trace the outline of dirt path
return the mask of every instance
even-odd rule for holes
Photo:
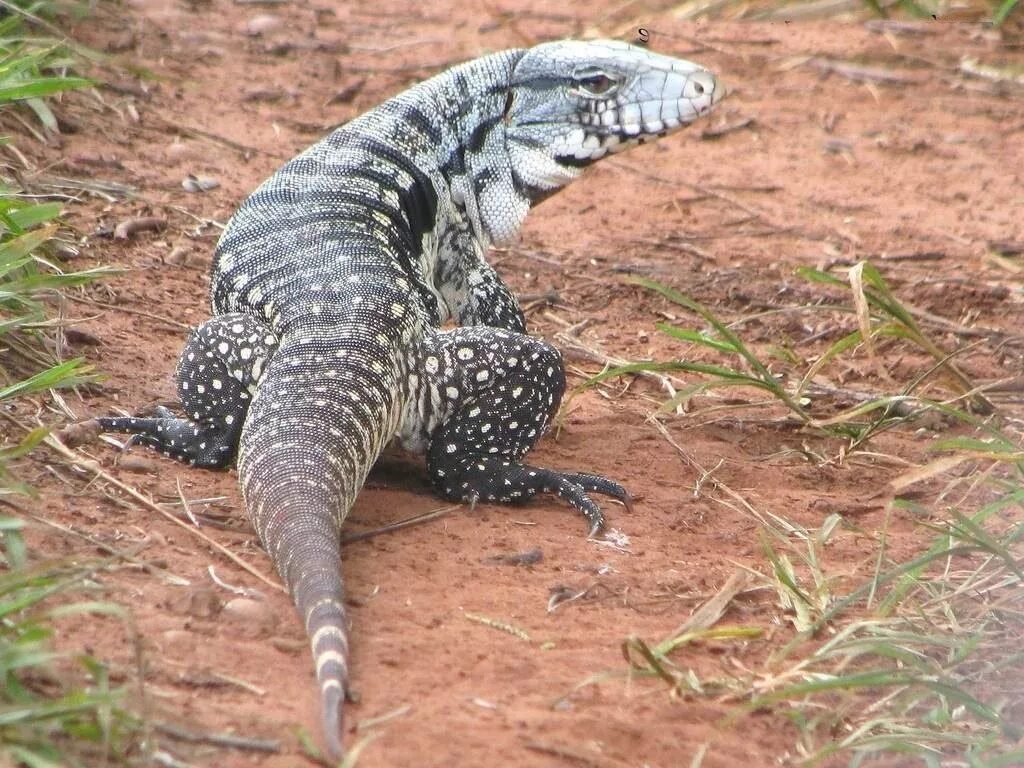
[[[521,509],[460,508],[440,521],[350,545],[344,551],[354,633],[354,684],[361,695],[350,725],[395,713],[363,755],[367,766],[686,766],[702,748],[705,768],[792,763],[795,732],[783,715],[764,712],[725,724],[732,705],[709,698],[670,699],[662,685],[618,678],[575,688],[594,673],[626,669],[619,646],[630,634],[657,641],[677,626],[742,564],[765,572],[756,521],[718,485],[731,487],[752,505],[812,528],[838,512],[864,533],[842,537],[829,551],[833,566],[852,575],[870,567],[874,534],[885,524],[889,480],[923,457],[933,432],[908,428],[883,435],[867,453],[841,459],[839,444],[781,425],[777,408],[737,408],[751,397],[716,393],[694,399],[691,415],[668,418],[667,431],[711,477],[702,477],[645,419],[665,394],[639,380],[625,394],[621,383],[574,400],[560,435],[542,441],[537,463],[583,468],[621,479],[642,498],[633,516],[609,504],[610,524],[629,538],[625,549],[586,541],[582,521],[552,500]],[[614,356],[636,358],[679,350],[652,330],[667,314],[693,326],[676,307],[623,283],[624,273],[638,272],[675,285],[730,318],[816,302],[822,291],[793,275],[793,268],[874,261],[905,300],[950,322],[1020,331],[1024,312],[1019,280],[986,255],[989,241],[1024,242],[1024,106],[1019,89],[957,72],[959,55],[1024,61],[974,26],[935,23],[917,35],[881,34],[858,24],[684,24],[654,13],[641,19],[658,50],[698,60],[720,73],[735,91],[713,120],[683,135],[608,162],[532,214],[519,244],[493,260],[528,307],[532,331],[548,338],[575,325],[580,342]],[[129,183],[137,196],[74,207],[70,222],[86,236],[80,264],[118,264],[128,270],[70,309],[101,345],[76,349],[111,375],[94,393],[68,404],[81,417],[173,399],[172,375],[185,330],[208,314],[206,271],[219,230],[239,201],[278,165],[328,130],[428,74],[485,51],[587,32],[596,21],[588,3],[518,3],[515,16],[486,12],[484,4],[437,3],[415,16],[398,2],[256,4],[130,0],[119,14],[82,23],[78,37],[157,74],[157,80],[125,79],[103,93],[107,108],[75,107],[81,131],[63,138],[61,175]],[[50,472],[39,464],[40,514],[162,565],[157,575],[127,566],[104,577],[109,595],[133,607],[152,712],[191,728],[283,740],[281,755],[174,748],[193,764],[288,766],[302,763],[298,729],[317,737],[316,690],[302,632],[288,600],[180,528],[59,464]],[[241,514],[235,474],[194,471],[137,450],[124,457],[106,444],[85,447],[113,474],[169,506],[184,496],[210,536],[272,579],[274,575]],[[756,664],[792,633],[771,590],[754,589],[735,600],[725,621],[767,630],[748,644],[699,645],[677,656],[703,678]],[[353,532],[438,508],[415,464],[389,458],[351,514]],[[856,325],[784,310],[744,324],[744,332],[763,350],[782,345],[809,359]],[[61,642],[115,660],[115,677],[130,678],[136,668],[135,645],[118,624],[92,619],[76,623]],[[959,358],[969,375],[983,381],[1021,372],[1021,346],[982,347]],[[889,525],[893,557],[911,553],[923,536],[907,514],[896,512]],[[160,216],[167,228],[119,241],[103,234],[130,216]],[[867,364],[831,372],[835,385],[877,391],[886,385]],[[261,593],[251,612],[222,607],[236,596],[213,581],[211,569],[221,581]],[[823,59],[884,65],[898,82],[853,69],[827,75]],[[524,567],[496,564],[494,558],[538,548],[541,562]],[[600,20],[600,31],[633,37],[624,11]],[[896,350],[893,375],[905,380],[921,361]],[[52,535],[45,544],[58,554],[84,552],[79,542]],[[189,193],[181,184],[190,175],[219,182],[211,192]],[[529,641],[468,617],[485,616],[527,631]],[[601,366],[569,352],[571,370],[596,372]],[[549,611],[553,593],[583,596]]]

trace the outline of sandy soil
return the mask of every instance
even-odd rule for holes
[[[961,55],[992,65],[1024,64],[1024,52],[976,25],[922,22],[915,33],[850,23],[682,23],[666,11],[640,13],[628,5],[599,17],[584,2],[476,4],[440,2],[414,14],[392,0],[369,3],[131,0],[80,24],[77,37],[155,76],[118,78],[95,100],[69,99],[60,146],[25,148],[51,175],[130,184],[133,196],[86,196],[67,216],[83,238],[77,265],[115,264],[126,270],[68,307],[83,332],[69,343],[110,377],[67,405],[81,418],[174,400],[173,371],[186,329],[208,316],[207,269],[219,228],[241,199],[278,165],[329,130],[428,74],[485,51],[592,32],[632,39],[643,25],[657,50],[699,60],[728,81],[733,93],[713,118],[683,134],[598,165],[585,179],[534,211],[517,245],[493,259],[525,304],[533,332],[563,346],[575,384],[602,367],[556,334],[574,326],[576,343],[622,359],[679,354],[680,347],[653,330],[665,318],[693,328],[699,321],[623,280],[631,272],[668,282],[732,319],[779,308],[741,326],[762,354],[783,346],[808,361],[856,325],[851,317],[800,312],[825,292],[794,275],[795,266],[842,267],[870,257],[903,299],[936,317],[929,330],[948,348],[976,339],[950,330],[969,325],[1019,333],[1024,312],[1019,261],[988,258],[991,242],[1024,243],[1024,88],[960,72]],[[626,670],[620,644],[631,635],[659,641],[718,590],[739,564],[766,572],[756,520],[730,501],[726,485],[756,508],[813,528],[833,512],[857,526],[829,547],[830,567],[853,578],[869,572],[890,498],[889,480],[922,460],[935,431],[915,426],[883,434],[864,452],[843,456],[841,443],[798,430],[750,393],[718,392],[694,398],[688,413],[663,419],[691,464],[646,419],[665,395],[649,380],[589,392],[571,402],[560,434],[546,437],[533,456],[542,465],[590,470],[620,479],[641,498],[633,515],[608,503],[609,523],[629,540],[619,549],[586,540],[583,521],[554,499],[518,509],[461,508],[434,522],[348,545],[344,551],[354,633],[354,682],[362,701],[350,708],[348,744],[376,732],[360,763],[370,766],[687,766],[702,749],[704,767],[793,764],[795,731],[783,715],[767,711],[726,722],[737,705],[713,698],[671,699],[662,684],[616,677],[578,688],[591,674]],[[23,469],[42,491],[37,513],[160,566],[157,572],[126,566],[102,575],[106,595],[131,606],[139,644],[116,622],[92,618],[71,623],[60,643],[112,659],[115,679],[134,679],[139,647],[151,713],[191,729],[282,740],[277,756],[164,741],[192,764],[288,766],[304,763],[298,731],[318,737],[315,689],[304,637],[288,599],[183,529],[86,474],[36,460]],[[275,577],[244,518],[234,473],[191,470],[138,449],[126,455],[102,441],[83,448],[115,476],[179,515],[183,496],[206,534],[270,579]],[[793,632],[770,590],[752,589],[735,599],[723,622],[767,629],[758,641],[693,646],[676,657],[703,677],[754,667]],[[415,461],[399,456],[387,458],[355,505],[348,531],[366,530],[438,508]],[[1021,344],[984,341],[958,360],[970,377],[983,381],[1021,374]],[[890,387],[864,355],[826,372],[833,386],[875,393]],[[889,526],[892,557],[908,556],[926,537],[907,513],[895,511]],[[924,364],[911,350],[886,342],[884,358],[894,381],[907,382]],[[139,215],[160,217],[166,227],[116,241],[112,227]],[[78,539],[40,532],[41,545],[58,556],[96,553]],[[503,565],[500,557],[538,548],[543,559],[529,566]],[[259,593],[253,605],[241,605],[212,578]],[[466,616],[481,616],[525,630],[529,641]],[[886,70],[826,72],[823,59]],[[206,193],[183,189],[189,175],[219,183]],[[567,590],[585,595],[549,611],[549,597]]]

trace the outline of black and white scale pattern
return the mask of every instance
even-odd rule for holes
[[[604,524],[600,508],[587,494],[595,491],[629,502],[623,486],[599,476],[539,468],[522,462],[558,409],[566,381],[558,350],[528,335],[520,306],[485,258],[488,247],[514,238],[530,207],[578,177],[584,167],[610,153],[664,135],[705,114],[724,94],[711,74],[697,65],[613,41],[564,41],[490,55],[453,68],[397,96],[340,128],[283,166],[240,206],[218,244],[213,266],[211,292],[214,316],[189,337],[177,372],[183,415],[162,410],[153,418],[103,418],[99,423],[182,460],[214,468],[235,459],[247,512],[306,623],[321,689],[324,733],[331,756],[341,756],[341,710],[348,683],[348,637],[338,543],[339,528],[374,462],[391,439],[426,455],[427,470],[438,492],[448,499],[518,503],[540,493],[557,493],[584,514],[592,534]]]

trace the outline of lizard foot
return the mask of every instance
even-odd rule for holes
[[[589,524],[588,535],[594,536],[604,528],[604,516],[600,507],[589,497],[588,492],[604,494],[617,499],[631,510],[631,497],[624,487],[618,483],[596,475],[559,471],[515,463],[491,456],[465,456],[445,468],[435,467],[433,473],[435,486],[445,498],[455,501],[487,501],[511,504],[524,503],[539,494],[550,493],[562,498],[583,514]]]

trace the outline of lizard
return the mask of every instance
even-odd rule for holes
[[[198,467],[219,468],[235,463],[246,512],[304,622],[315,665],[326,750],[334,759],[342,756],[343,708],[349,689],[349,638],[339,550],[340,528],[376,459],[391,440],[426,457],[427,474],[439,495],[452,501],[522,503],[542,492],[556,494],[585,515],[590,536],[600,531],[605,518],[590,494],[607,495],[629,505],[630,496],[621,484],[596,474],[538,468],[523,461],[559,408],[566,383],[560,352],[547,342],[527,335],[523,311],[485,255],[489,247],[512,241],[531,206],[557,192],[599,159],[664,136],[707,114],[725,93],[713,73],[696,64],[622,42],[565,40],[489,54],[429,78],[341,126],[282,166],[248,197],[231,217],[214,251],[210,291],[213,316],[190,334],[177,366],[177,391],[184,415],[160,406],[151,417],[99,417],[99,426]]]

